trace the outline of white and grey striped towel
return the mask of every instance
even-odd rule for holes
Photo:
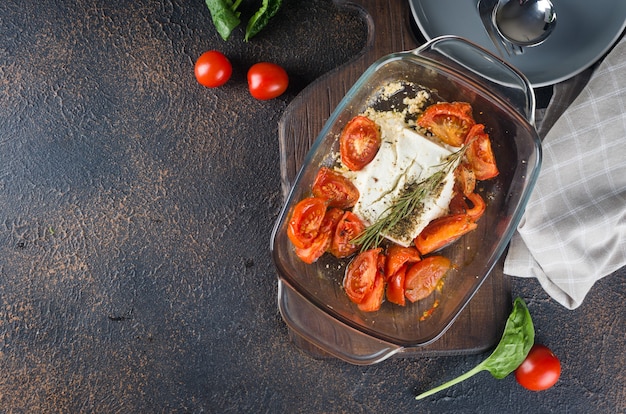
[[[620,41],[594,70],[589,81],[548,131],[543,142],[543,164],[535,187],[523,217],[513,238],[505,262],[504,273],[512,276],[535,277],[550,296],[567,308],[573,309],[579,306],[595,282],[626,265],[626,36]],[[558,90],[555,86],[555,92],[546,113],[553,104],[558,105]]]

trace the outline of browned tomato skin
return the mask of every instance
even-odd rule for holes
[[[326,167],[321,167],[312,186],[312,192],[315,197],[325,198],[328,200],[329,206],[343,209],[347,209],[353,207],[360,197],[359,191],[351,181],[341,174]]]
[[[462,162],[455,170],[455,190],[459,193],[466,195],[470,194],[474,192],[476,187],[476,177],[474,172],[468,164]]]
[[[343,130],[340,136],[340,154],[342,163],[348,168],[353,171],[359,171],[372,161],[376,155],[380,147],[382,139],[380,129],[376,123],[367,117],[359,115],[351,119]]]
[[[295,252],[302,261],[308,264],[312,264],[330,248],[333,236],[337,225],[344,213],[341,209],[331,207],[326,212],[323,220],[318,231],[318,234],[309,247],[303,248],[295,247]]]
[[[440,249],[451,243],[476,228],[477,224],[466,214],[456,214],[439,218],[434,220],[415,238],[414,243],[421,254],[425,255]]]
[[[394,244],[393,244],[387,248],[387,257],[385,271],[385,275],[389,277],[396,273],[405,263],[414,263],[420,261],[421,257],[418,251],[414,246],[406,247]]]
[[[349,264],[347,268],[343,283],[344,289],[350,300],[354,303],[358,304],[362,303],[374,288],[376,279],[379,275],[378,266],[378,257],[381,251],[380,247],[359,253]]]
[[[338,258],[343,258],[348,257],[357,252],[359,246],[351,242],[356,238],[365,230],[365,226],[359,218],[355,214],[350,211],[346,211],[340,220],[337,225],[329,251],[333,255]]]
[[[434,135],[445,143],[458,148],[464,144],[467,134],[475,123],[472,114],[472,108],[470,104],[465,102],[443,102],[429,106],[417,120],[419,126],[428,130]]]
[[[324,233],[320,233],[313,241],[311,245],[305,248],[301,248],[295,247],[296,254],[304,263],[309,264],[313,263],[327,251],[330,246],[332,238],[331,234]]]
[[[411,302],[415,302],[423,299],[429,296],[434,291],[442,277],[446,274],[451,267],[451,261],[443,256],[430,256],[425,258],[421,261],[414,264],[407,270],[405,278],[405,297]]]
[[[394,273],[390,275],[386,275],[387,280],[386,295],[387,300],[392,303],[402,306],[406,306],[405,287],[405,278],[408,264],[404,264]]]
[[[471,221],[477,222],[486,210],[486,204],[483,198],[477,193],[472,193],[467,195],[468,200],[472,203],[472,207],[467,209],[466,214],[473,220]]]
[[[385,278],[384,271],[386,259],[385,255],[379,252],[377,262],[377,274],[371,292],[365,296],[362,302],[357,305],[358,309],[364,312],[374,312],[379,310],[383,303],[385,291]]]
[[[325,199],[314,197],[309,197],[302,200],[295,206],[287,228],[287,233],[289,238],[295,247],[300,248],[305,248],[310,247],[314,240],[317,236],[326,212],[327,202]]]
[[[471,168],[474,172],[475,176],[477,180],[487,180],[496,177],[499,173],[494,154],[492,149],[490,137],[484,130],[484,125],[480,124],[476,124],[468,133],[466,142],[467,148],[465,155]]]

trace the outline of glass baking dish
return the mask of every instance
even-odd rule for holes
[[[505,249],[517,226],[539,171],[541,160],[540,140],[534,127],[535,98],[531,86],[521,73],[487,51],[463,38],[444,36],[432,40],[416,50],[391,54],[378,60],[365,71],[335,109],[310,149],[275,225],[271,239],[272,256],[278,273],[279,285],[278,305],[282,316],[290,329],[325,352],[353,364],[370,364],[379,362],[404,349],[429,345],[445,332],[479,288]],[[442,289],[435,291],[430,297],[404,307],[385,302],[379,311],[370,313],[361,312],[347,297],[342,286],[345,269],[350,259],[337,259],[327,253],[313,264],[305,264],[296,255],[286,231],[293,207],[310,193],[311,185],[321,165],[333,165],[338,148],[338,137],[345,124],[378,100],[383,87],[392,82],[411,82],[434,92],[443,100],[470,102],[476,122],[483,123],[490,135],[500,174],[491,180],[480,182],[479,189],[487,204],[486,211],[478,222],[478,228],[440,252],[451,260],[455,267],[447,275]]]

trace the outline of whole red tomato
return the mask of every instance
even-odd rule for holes
[[[232,65],[226,56],[220,52],[215,50],[204,52],[196,61],[194,70],[197,81],[204,86],[212,88],[221,86],[229,80],[232,74]]]
[[[561,371],[561,366],[559,360],[556,356],[548,347],[536,343],[531,349],[525,360],[522,363],[515,371],[515,377],[518,383],[529,390],[535,391],[539,391],[547,389],[551,387],[558,381]]]
[[[280,66],[276,64],[267,62],[261,62],[253,65],[249,70],[247,75],[249,91],[254,98],[261,100],[267,100],[275,98],[279,96],[285,92],[289,83],[288,73]]]

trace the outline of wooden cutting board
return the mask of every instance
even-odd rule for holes
[[[357,8],[367,23],[369,34],[364,50],[350,62],[328,73],[311,84],[292,101],[281,118],[279,125],[282,189],[286,198],[306,154],[333,110],[362,73],[377,59],[390,53],[410,50],[419,46],[411,26],[411,14],[408,0],[354,0],[350,1],[336,0],[338,8]],[[502,260],[500,260],[490,275],[453,324],[440,339],[427,346],[407,349],[396,355],[408,357],[478,353],[496,345],[500,338],[511,307],[511,297],[510,280],[502,274]],[[291,332],[292,340],[307,352],[320,356],[326,355],[323,351]]]

